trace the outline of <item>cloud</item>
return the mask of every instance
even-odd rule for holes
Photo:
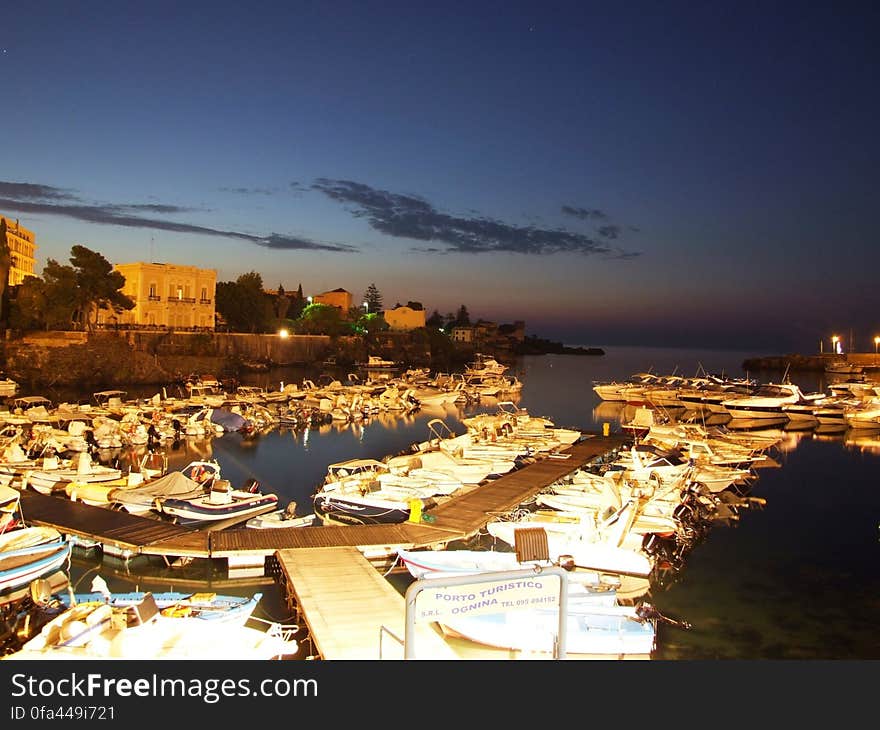
[[[43,199],[50,200],[74,200],[77,198],[72,194],[56,188],[37,184],[27,183],[20,183],[0,181],[0,197],[7,197],[17,200]]]
[[[616,225],[606,225],[598,228],[598,233],[602,236],[606,238],[613,239],[617,239],[620,233],[620,227]]]
[[[534,255],[561,253],[601,254],[624,258],[603,242],[583,234],[532,226],[522,227],[483,217],[459,217],[439,212],[427,201],[417,196],[393,193],[376,189],[355,181],[318,178],[311,187],[332,199],[349,206],[352,216],[365,219],[373,229],[387,235],[443,245],[416,249],[428,253],[474,253],[510,252]],[[630,257],[639,254],[626,254]]]
[[[274,195],[276,191],[268,188],[250,188],[240,187],[236,188],[224,187],[217,189],[221,192],[243,195],[257,195],[270,196]]]
[[[136,214],[143,212],[158,214],[175,214],[191,212],[195,209],[163,204],[113,204],[93,205],[87,204],[71,192],[39,184],[5,182],[0,180],[0,209],[29,213],[63,216],[91,223],[136,228],[142,228],[200,235],[210,235],[231,238],[278,250],[319,250],[337,252],[354,252],[357,248],[344,244],[322,243],[308,239],[273,233],[262,236],[141,216]]]
[[[572,216],[582,220],[603,220],[607,218],[606,214],[602,211],[597,209],[578,208],[566,205],[562,205],[561,210],[564,214]]]

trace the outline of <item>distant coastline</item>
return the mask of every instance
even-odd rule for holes
[[[568,346],[561,343],[533,336],[526,336],[516,347],[515,354],[522,355],[556,354],[601,356],[605,354],[603,348],[578,346],[576,347]]]

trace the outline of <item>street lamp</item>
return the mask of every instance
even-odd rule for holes
[[[832,346],[832,350],[834,354],[838,354],[838,346],[839,338],[836,334],[831,337]]]
[[[878,345],[880,345],[880,336],[875,336],[873,342],[874,340],[875,352],[875,365],[876,363],[878,351]]]
[[[365,301],[362,304],[366,313],[370,312],[369,311],[369,302]]]

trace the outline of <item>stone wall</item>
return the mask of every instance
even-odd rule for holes
[[[330,336],[291,336],[234,334],[230,333],[182,333],[166,331],[129,331],[121,330],[90,333],[39,333],[18,339],[8,339],[3,344],[3,366],[7,375],[29,389],[47,386],[78,386],[99,388],[120,383],[166,384],[192,373],[214,373],[218,375],[238,376],[242,370],[257,364],[284,366],[320,362],[333,350]]]

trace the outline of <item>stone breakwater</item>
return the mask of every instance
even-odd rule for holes
[[[750,372],[766,370],[783,370],[788,369],[792,371],[823,371],[826,365],[833,360],[844,359],[854,364],[863,366],[867,369],[879,368],[880,358],[873,353],[850,353],[845,355],[821,354],[811,356],[792,354],[750,358],[743,361],[742,366],[743,370]]]

